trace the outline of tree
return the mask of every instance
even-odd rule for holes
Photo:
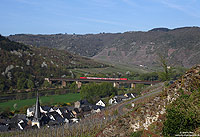
[[[5,85],[4,84],[0,84],[0,91],[3,91],[5,87]]]
[[[22,89],[26,88],[26,80],[23,78],[19,78],[17,81],[17,89]]]
[[[80,93],[81,91],[81,97],[82,99],[86,99],[90,102],[93,103],[97,101],[101,98],[108,96],[115,95],[117,94],[117,92],[116,88],[113,87],[112,83],[103,83],[99,84],[93,83],[89,83],[91,84],[85,85],[82,87]]]
[[[46,88],[51,86],[50,85],[49,82],[45,80],[42,85],[42,87]]]
[[[168,66],[166,58],[160,54],[159,53],[160,64],[163,69],[163,70],[164,71],[159,73],[159,78],[163,81],[169,81],[171,78],[172,73],[173,75],[173,68],[169,66]]]
[[[34,82],[33,81],[29,79],[28,81],[27,79],[27,87],[30,89],[34,88]]]
[[[69,87],[71,91],[77,91],[78,90],[78,86],[77,86],[76,82],[74,82],[69,86],[71,87]]]

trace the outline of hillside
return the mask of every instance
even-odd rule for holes
[[[75,68],[101,68],[106,66],[105,64],[99,63],[87,58],[74,55],[68,52],[45,47],[40,47],[38,48],[33,46],[29,46],[15,42],[11,41],[3,36],[0,36],[0,91],[4,91],[16,89],[23,89],[39,87],[42,85],[45,77],[71,77],[72,75],[68,69]]]
[[[142,99],[143,100],[131,101],[135,104],[133,108],[131,104],[123,108],[123,111],[127,113],[110,124],[99,133],[98,136],[133,136],[131,137],[140,136],[173,136],[177,135],[184,136],[197,136],[200,132],[200,124],[199,120],[200,118],[200,114],[199,110],[200,108],[199,104],[200,100],[200,65],[197,65],[186,72],[181,78],[176,81],[171,85],[169,87],[165,88],[163,92],[157,95]]]
[[[43,46],[60,49],[64,49],[68,51],[79,55],[93,58],[93,59],[114,64],[125,64],[131,66],[139,66],[156,67],[159,65],[158,60],[158,54],[164,55],[171,65],[187,67],[188,68],[200,62],[200,27],[185,27],[183,28],[172,29],[162,28],[156,28],[151,30],[147,32],[142,32],[140,31],[136,32],[132,31],[123,33],[102,33],[98,34],[74,35],[65,34],[45,35],[18,34],[7,37],[12,40],[26,44],[33,45],[39,47]]]

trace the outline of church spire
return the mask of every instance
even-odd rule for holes
[[[37,97],[36,101],[35,110],[34,117],[32,121],[32,126],[37,125],[39,129],[40,127],[41,116],[40,107],[39,99],[38,90],[37,93]]]
[[[35,108],[35,112],[34,116],[35,120],[39,121],[38,120],[40,119],[41,115],[40,109],[39,96],[37,91],[37,96]]]

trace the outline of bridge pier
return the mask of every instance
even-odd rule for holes
[[[78,87],[78,89],[80,89],[82,85],[82,82],[78,81],[76,81],[76,83]]]
[[[67,84],[66,81],[62,81],[62,87],[66,87]]]
[[[136,86],[136,84],[135,83],[131,83],[131,88],[135,88]]]
[[[113,87],[119,88],[119,84],[120,86],[119,82],[114,82],[113,85]]]

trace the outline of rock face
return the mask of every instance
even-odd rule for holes
[[[165,56],[169,61],[173,65],[180,65],[186,67],[191,67],[197,64],[200,60],[200,28],[196,27],[184,27],[186,28],[181,28],[170,30],[166,28],[159,28],[153,29],[147,32],[134,32],[134,31],[122,33],[103,33],[97,34],[75,35],[60,34],[54,35],[26,35],[22,34],[9,36],[9,39],[27,44],[37,46],[46,46],[63,50],[64,49],[76,54],[93,58],[99,60],[109,62],[115,64],[126,64],[127,66],[131,66],[140,65],[150,67],[158,65],[158,59],[157,54],[159,53]]]
[[[174,101],[178,98],[181,93],[180,94],[180,90],[181,88],[183,92],[190,94],[192,90],[197,89],[200,85],[200,65],[197,65],[191,69],[186,72],[181,78],[173,83],[169,88],[165,89],[164,89],[163,93],[152,98],[147,101],[143,100],[145,101],[139,104],[141,105],[137,105],[133,108],[137,107],[137,109],[127,115],[124,116],[117,120],[114,125],[111,125],[104,129],[104,130],[100,136],[118,136],[124,132],[125,136],[129,136],[131,132],[132,133],[143,129],[148,130],[152,123],[157,122],[162,122],[161,120],[164,113],[165,115],[166,106]]]

